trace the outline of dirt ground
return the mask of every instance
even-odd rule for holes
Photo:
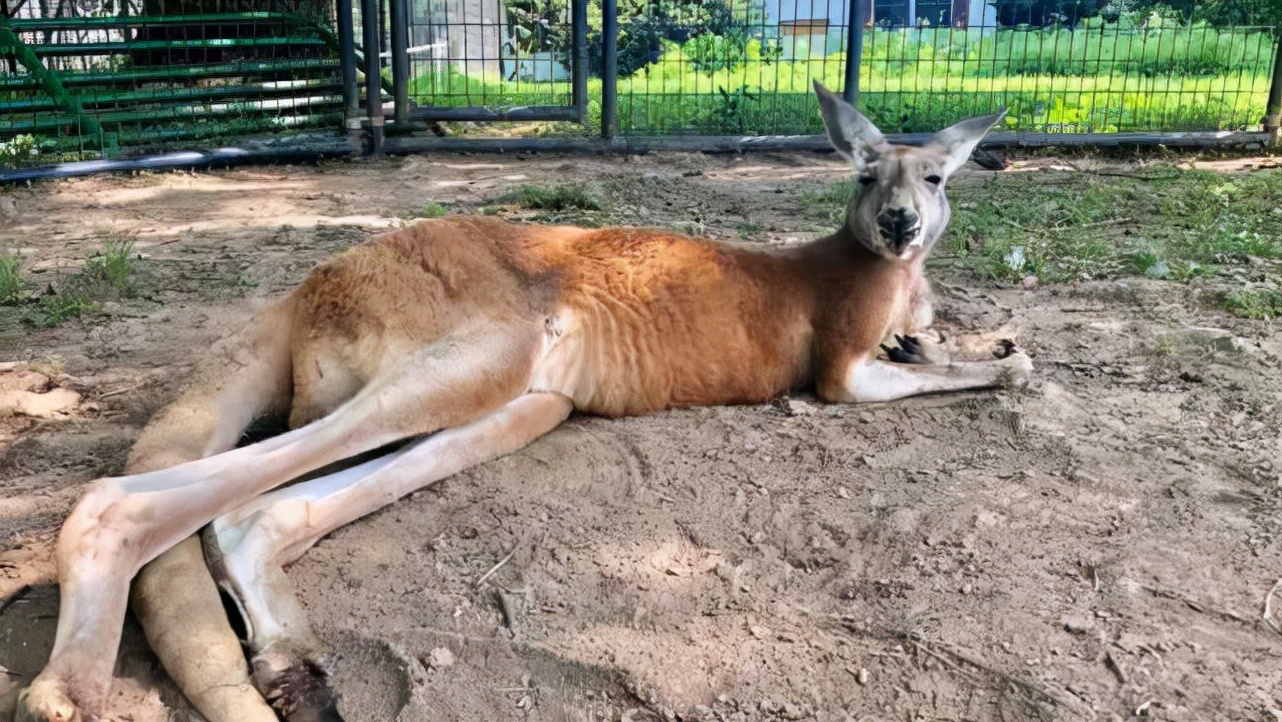
[[[946,333],[1012,328],[1037,365],[1031,389],[948,395],[866,407],[827,406],[803,394],[765,406],[687,410],[625,420],[577,418],[525,450],[461,474],[328,537],[289,570],[319,633],[339,651],[337,682],[348,722],[439,720],[1119,720],[1282,720],[1282,337],[1273,325],[1234,318],[1206,303],[1207,286],[1133,279],[1022,289],[993,289],[942,257],[931,264]],[[317,261],[438,202],[458,211],[492,210],[516,183],[591,180],[609,201],[611,222],[687,226],[712,236],[782,243],[828,231],[828,220],[800,212],[801,198],[844,176],[842,163],[825,155],[653,155],[641,157],[437,156],[327,165],[82,179],[0,192],[0,250],[19,250],[38,280],[70,272],[114,234],[134,239],[139,297],[109,304],[89,319],[38,330],[9,319],[0,331],[0,391],[77,391],[44,413],[0,418],[0,600],[0,703],[40,667],[52,641],[57,590],[42,584],[11,598],[22,585],[49,579],[48,543],[87,481],[121,470],[128,447],[150,414],[174,397],[197,356],[259,306],[295,285]],[[134,722],[199,719],[167,681],[132,625],[120,656],[115,715]],[[985,172],[965,169],[953,184],[985,183]],[[1014,169],[1058,174],[1049,161],[1029,161]]]

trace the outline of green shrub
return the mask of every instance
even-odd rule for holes
[[[542,186],[527,184],[516,187],[511,195],[514,200],[524,208],[554,211],[561,211],[574,209],[585,210],[600,210],[603,204],[599,198],[585,187],[575,184],[566,184],[551,186]]]
[[[132,270],[131,256],[133,252],[133,242],[126,239],[106,241],[102,253],[91,257],[85,262],[85,274],[89,279],[106,283],[117,292],[124,292],[129,289]]]
[[[429,202],[424,207],[420,213],[420,217],[429,219],[442,217],[448,214],[449,208],[437,202]]]
[[[1258,320],[1269,320],[1282,318],[1282,290],[1274,288],[1257,288],[1228,293],[1221,299],[1225,308],[1235,315]]]
[[[0,258],[0,305],[11,304],[21,299],[25,285],[19,273],[21,260],[17,255],[3,254]]]

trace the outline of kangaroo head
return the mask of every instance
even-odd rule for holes
[[[963,165],[990,128],[1004,116],[1005,112],[966,120],[936,133],[921,147],[891,145],[875,125],[850,105],[816,81],[814,85],[829,139],[836,151],[853,164],[856,180],[845,223],[856,239],[874,253],[889,259],[910,260],[929,251],[941,236],[952,216],[944,190],[948,177]]]

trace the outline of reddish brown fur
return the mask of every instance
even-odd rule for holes
[[[358,247],[323,264],[294,294],[294,424],[322,416],[403,354],[415,351],[480,318],[501,325],[540,326],[565,310],[576,320],[589,375],[571,395],[579,411],[610,416],[640,414],[670,407],[761,402],[815,381],[821,396],[837,398],[840,378],[853,360],[869,357],[906,309],[905,268],[875,256],[842,232],[798,249],[748,250],[649,229],[584,230],[575,228],[521,226],[486,218],[428,220]]]

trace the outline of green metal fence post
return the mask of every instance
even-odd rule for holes
[[[381,66],[379,50],[381,32],[379,26],[380,19],[379,0],[363,0],[361,18],[363,27],[364,53],[366,80],[366,105],[369,127],[369,138],[368,153],[381,155],[384,138],[384,120],[381,97],[382,87]]]
[[[574,104],[578,123],[586,123],[588,103],[587,93],[588,63],[587,40],[587,10],[588,0],[572,0],[572,27],[573,45],[571,62],[572,82],[572,100]]]
[[[1266,115],[1263,121],[1264,132],[1272,134],[1275,144],[1282,142],[1282,28],[1279,28],[1276,34],[1277,46],[1272,74],[1272,81],[1266,107]]]
[[[336,26],[344,100],[344,112],[347,119],[356,118],[359,114],[359,90],[357,80],[357,61],[354,39],[355,35],[352,0],[336,0]]]
[[[602,137],[609,139],[615,135],[617,119],[617,35],[618,31],[617,0],[602,0],[602,56],[603,60],[602,79],[602,100],[601,129]]]
[[[867,0],[849,0],[849,22],[847,38],[847,46],[843,95],[844,99],[854,107],[858,106],[861,61],[863,49],[864,33],[864,24],[869,15],[868,11]]]
[[[394,108],[394,119],[397,126],[403,129],[409,120],[409,77],[410,69],[408,49],[409,19],[409,0],[390,0],[389,14],[390,18],[390,44]]]

